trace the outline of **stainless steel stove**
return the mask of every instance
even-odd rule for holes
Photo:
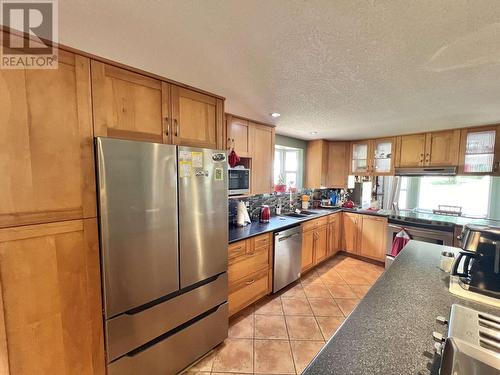
[[[403,229],[407,232],[411,239],[431,243],[448,246],[453,246],[454,224],[452,223],[434,220],[432,219],[431,215],[413,212],[405,212],[397,215],[391,215],[388,219],[388,230],[386,252],[386,258],[385,267],[388,268],[392,263],[395,257],[391,256],[392,244],[396,235]]]

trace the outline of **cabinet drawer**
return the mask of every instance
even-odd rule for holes
[[[262,247],[268,247],[270,243],[270,234],[267,234],[258,236],[252,238],[253,244],[253,248],[256,249]]]
[[[230,293],[228,297],[229,311],[229,315],[232,315],[253,303],[268,293],[268,269],[252,274],[230,287]]]
[[[327,219],[328,223],[331,223],[337,220],[338,220],[339,216],[339,213],[334,213],[336,214],[332,214],[328,216],[327,215]]]
[[[248,241],[244,240],[243,241],[239,241],[231,244],[228,246],[228,259],[232,259],[245,254],[247,250],[247,242]]]
[[[269,254],[267,248],[260,248],[262,249],[257,249],[254,253],[245,255],[241,257],[236,258],[229,262],[228,271],[228,275],[229,285],[233,285],[237,281],[243,278],[247,277],[251,274],[263,269],[267,269],[269,265]]]
[[[303,231],[306,231],[315,229],[327,224],[328,223],[328,219],[326,216],[324,217],[313,220],[311,220],[307,222],[302,224]]]

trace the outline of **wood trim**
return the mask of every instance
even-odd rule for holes
[[[276,126],[276,125],[259,121],[254,120],[243,116],[230,113],[226,112],[226,116],[229,116],[227,115],[243,120],[248,121],[252,123],[269,127],[275,128]]]
[[[121,63],[81,50],[62,44],[54,44],[51,40],[42,39],[44,43],[54,46],[54,45],[60,50],[66,51],[103,63],[115,66],[115,67],[127,70],[131,72],[135,73],[155,79],[164,81],[168,83],[173,84],[186,89],[191,90],[218,98],[218,99],[225,100],[223,96],[200,89],[165,77],[160,75],[149,72]],[[0,25],[0,30],[5,33],[10,33],[25,38],[29,38],[28,34],[10,28],[6,26]]]
[[[80,231],[84,228],[82,220],[71,220],[69,221],[55,222],[51,223],[30,225],[0,229],[0,243],[3,242],[33,238],[43,236],[47,236]]]
[[[0,275],[0,375],[9,375],[10,373],[9,358],[7,342],[7,337],[4,310],[3,291],[2,287],[1,274]]]
[[[173,125],[170,101],[171,97],[171,85],[165,82],[161,82],[162,107],[162,140],[164,144],[171,144],[172,142]]]
[[[217,148],[221,150],[227,150],[226,143],[226,131],[227,133],[226,121],[224,113],[224,100],[217,99],[216,104],[216,140]]]
[[[97,216],[96,197],[95,167],[93,138],[94,134],[92,115],[91,81],[90,62],[88,58],[77,55],[75,55],[75,68],[77,99],[77,109],[81,143],[82,167],[82,202],[83,218],[90,218]]]

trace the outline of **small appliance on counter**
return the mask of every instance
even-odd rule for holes
[[[491,227],[489,226],[465,225],[462,233],[459,237],[462,243],[462,250],[457,256],[451,272],[450,287],[450,291],[455,294],[482,302],[491,304],[500,307],[500,228]]]
[[[449,324],[447,337],[437,332],[433,332],[436,353],[441,356],[439,375],[466,375],[470,374],[495,375],[500,374],[500,317],[455,304],[452,304],[449,322],[443,317],[437,317],[437,322],[444,325]]]
[[[269,223],[270,217],[270,209],[268,205],[262,205],[260,209],[259,220],[260,223]]]
[[[228,195],[239,195],[248,194],[250,191],[250,170],[239,166],[240,167],[228,168]]]

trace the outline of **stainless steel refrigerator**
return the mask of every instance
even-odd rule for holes
[[[227,338],[228,319],[227,300],[227,163],[224,151],[104,138],[96,138],[101,250],[107,365],[109,375],[146,374],[172,374],[178,372]]]

